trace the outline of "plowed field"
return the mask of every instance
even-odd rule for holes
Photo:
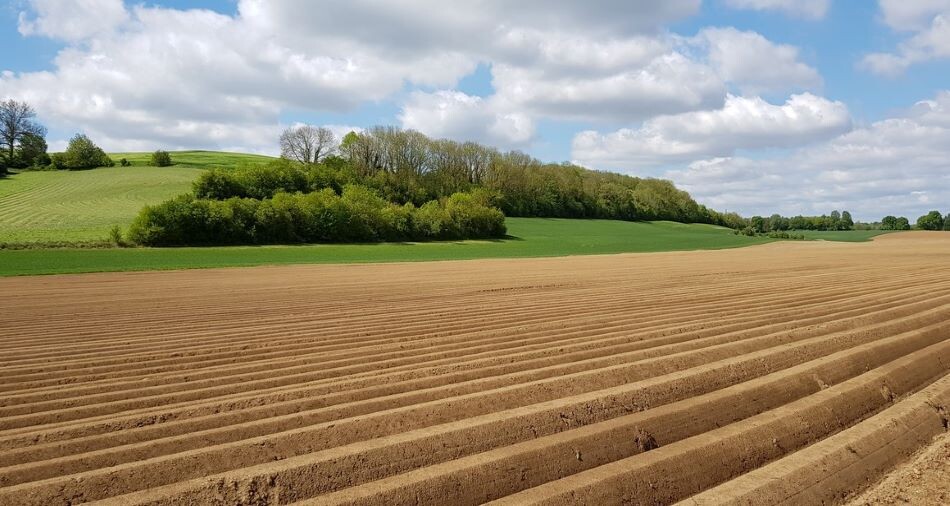
[[[870,243],[778,243],[736,250],[515,260],[257,268],[0,279],[4,302],[0,340],[0,504],[273,504],[638,504],[758,504],[839,502],[860,492],[947,429],[950,406],[950,233],[912,233],[883,236]]]

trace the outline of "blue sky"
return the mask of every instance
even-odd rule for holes
[[[516,4],[489,0],[476,9],[428,0],[319,4],[303,1],[232,0],[133,2],[115,0],[9,0],[0,7],[0,96],[29,100],[48,129],[51,148],[60,148],[75,131],[87,133],[109,150],[204,148],[275,153],[278,131],[295,123],[327,125],[339,133],[385,123],[415,129],[432,136],[478,141],[505,149],[520,149],[548,161],[572,161],[589,167],[671,179],[714,208],[751,213],[816,213],[847,207],[858,217],[875,220],[881,212],[912,214],[950,205],[950,171],[942,160],[950,159],[950,0],[708,0],[557,2],[529,0]]]

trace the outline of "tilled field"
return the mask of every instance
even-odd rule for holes
[[[947,428],[950,399],[950,233],[888,235],[870,243],[779,243],[738,250],[569,258],[377,265],[317,266],[1,279],[4,324],[0,328],[0,504],[285,504],[616,504],[822,503],[841,501],[865,488]]]

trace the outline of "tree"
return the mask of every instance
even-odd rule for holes
[[[167,151],[161,150],[156,150],[151,156],[150,165],[158,167],[165,167],[173,165],[173,162],[170,155]]]
[[[281,134],[280,139],[281,156],[288,159],[308,164],[321,162],[326,157],[335,153],[337,148],[336,139],[332,131],[324,127],[316,127],[308,125],[303,125],[295,127],[290,127]]]
[[[30,135],[41,138],[45,137],[46,129],[33,120],[37,114],[29,104],[10,99],[5,101],[0,101],[0,150],[3,154],[0,160],[0,174],[6,174],[6,167],[16,165],[16,149],[26,135]]]
[[[944,220],[943,229],[945,231],[950,231],[950,213],[948,213]]]
[[[906,217],[898,217],[896,220],[896,224],[894,230],[910,230],[911,228],[909,221]]]
[[[48,146],[46,141],[42,136],[32,133],[28,133],[22,136],[16,157],[19,166],[23,167],[36,166],[40,167],[49,165],[51,160],[47,152]]]
[[[917,223],[917,228],[923,230],[942,230],[944,223],[943,215],[937,210],[929,212],[929,213],[918,218]]]
[[[97,146],[84,134],[78,134],[71,139],[65,153],[58,153],[53,156],[53,163],[57,168],[73,170],[93,168],[107,166],[113,166],[114,162],[110,159],[102,149]]]
[[[851,215],[849,211],[843,211],[840,218],[839,225],[841,230],[852,230],[854,227],[854,222]]]

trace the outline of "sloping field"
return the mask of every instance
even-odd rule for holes
[[[950,233],[885,235],[869,243],[777,243],[737,250],[513,260],[360,265],[329,265],[0,279],[5,304],[0,349],[0,504],[279,504],[671,504],[811,504],[839,502],[871,484],[947,428],[950,381]]]

